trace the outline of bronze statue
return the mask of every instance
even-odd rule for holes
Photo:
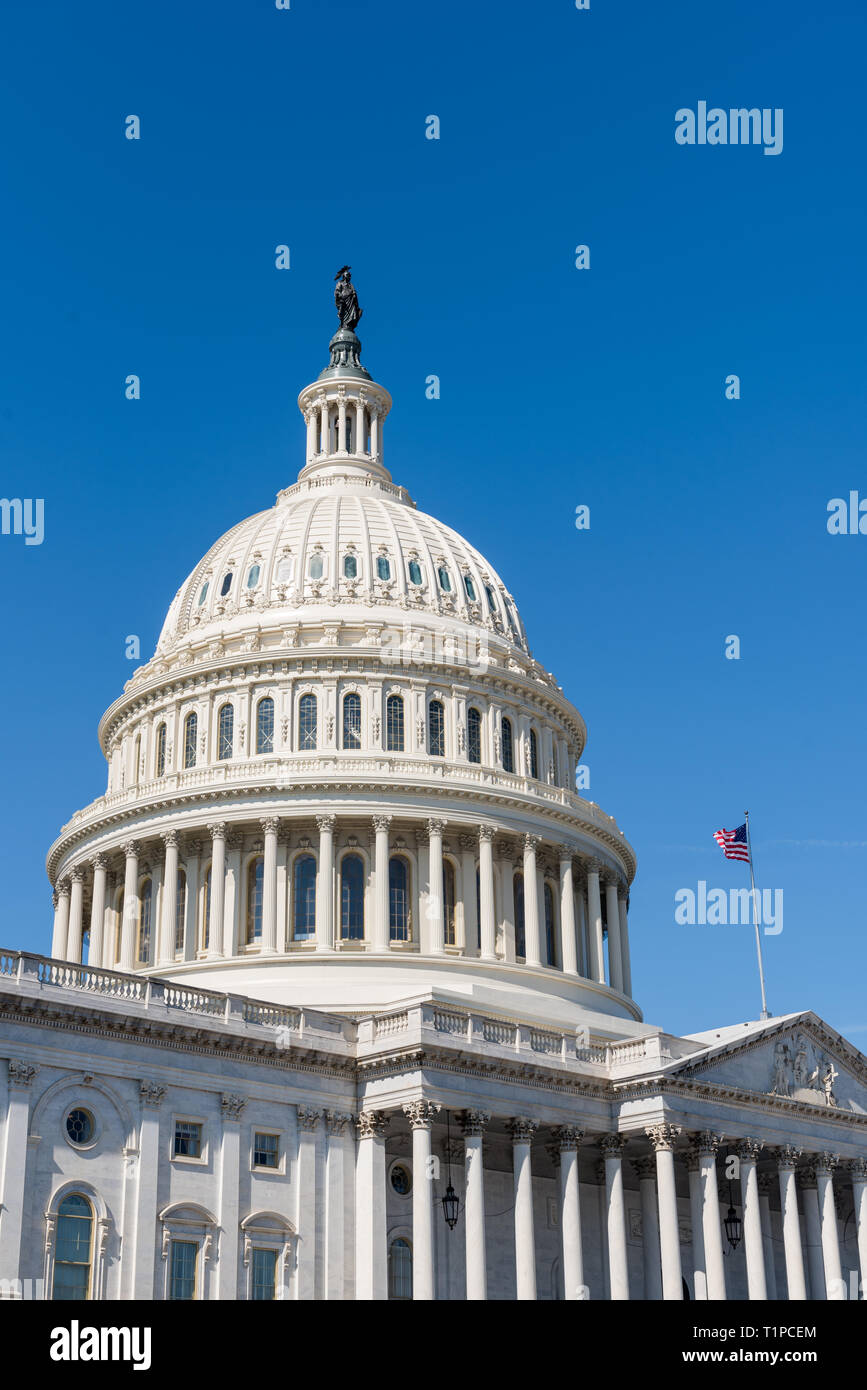
[[[337,309],[341,328],[354,331],[362,316],[363,312],[359,306],[356,290],[351,281],[351,267],[345,264],[335,277],[335,302]]]

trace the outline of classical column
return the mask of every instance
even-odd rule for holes
[[[129,841],[122,846],[125,857],[125,872],[123,906],[121,928],[121,948],[119,966],[121,971],[130,971],[134,969],[135,946],[135,937],[139,912],[138,885],[138,841]]]
[[[787,1286],[788,1301],[805,1301],[807,1296],[795,1173],[801,1150],[792,1146],[784,1146],[777,1151],[777,1163],[779,1178]]]
[[[816,1171],[819,1209],[821,1222],[821,1236],[827,1301],[841,1301],[846,1299],[847,1292],[842,1273],[833,1182],[833,1174],[839,1163],[839,1156],[826,1152],[816,1157]]]
[[[0,1281],[21,1280],[21,1253],[24,1222],[27,1141],[30,1111],[30,1085],[40,1070],[37,1065],[10,1058],[8,1062],[8,1106],[5,1123],[5,1150],[3,1166],[0,1170]],[[45,1290],[43,1297],[50,1298],[50,1290]]]
[[[69,922],[67,948],[67,959],[72,962],[80,963],[82,953],[84,869],[77,865],[71,871],[71,892],[69,914]]]
[[[624,983],[620,937],[620,920],[618,896],[618,880],[610,878],[606,880],[605,890],[606,896],[606,912],[608,928],[608,943],[610,986],[623,994]]]
[[[826,1297],[821,1222],[817,1191],[817,1178],[815,1166],[808,1164],[798,1170],[798,1180],[800,1181],[805,1222],[805,1239],[810,1281],[810,1297],[812,1301],[824,1301]]]
[[[468,1300],[487,1300],[484,1179],[483,1166],[483,1132],[490,1118],[490,1113],[478,1111],[464,1111],[461,1116],[465,1153],[465,1234],[466,1296]]]
[[[385,1136],[388,1118],[384,1111],[363,1111],[358,1118],[358,1140],[356,1164],[356,1299],[360,1301],[388,1299],[387,1256]]]
[[[316,446],[317,438],[317,417],[315,409],[311,407],[306,410],[304,416],[307,428],[307,443],[306,447],[307,457],[307,462],[310,463],[317,452]]]
[[[475,859],[476,839],[470,835],[461,835],[459,841],[461,852],[461,892],[464,930],[463,955],[474,953],[478,948],[479,939],[476,900],[476,884]]]
[[[705,1269],[702,1184],[700,1169],[700,1153],[697,1143],[693,1140],[686,1152],[688,1173],[692,1243],[693,1275],[693,1296],[695,1301],[707,1301],[707,1281]]]
[[[620,930],[620,942],[623,979],[623,991],[628,997],[632,997],[631,963],[628,933],[628,891],[625,886],[621,886],[618,891],[618,899]]]
[[[356,402],[356,435],[354,453],[361,456],[365,451],[364,407],[363,399]]]
[[[656,1159],[652,1156],[644,1156],[632,1161],[638,1173],[642,1213],[642,1235],[645,1301],[660,1301],[663,1297],[656,1182]]]
[[[97,853],[91,862],[93,873],[93,883],[91,907],[89,945],[88,950],[88,964],[98,968],[102,965],[106,898],[106,886],[108,858],[105,854]]]
[[[370,430],[371,442],[370,454],[374,461],[379,461],[381,451],[380,428],[380,417],[378,411],[373,404],[371,410]]]
[[[346,425],[346,403],[345,398],[341,397],[338,404],[338,437],[337,446],[338,452],[343,453],[347,452]]]
[[[296,1111],[298,1147],[297,1172],[297,1203],[296,1226],[299,1233],[297,1264],[298,1300],[315,1300],[317,1293],[317,1226],[320,1219],[321,1194],[317,1192],[317,1133],[322,1111],[308,1106],[298,1105]]]
[[[527,1118],[514,1118],[508,1125],[513,1147],[514,1197],[514,1218],[516,1261],[516,1296],[518,1300],[535,1300],[537,1296],[534,1233],[531,1152],[532,1136],[538,1126],[538,1122]]]
[[[208,826],[212,841],[210,893],[210,910],[208,922],[208,937],[207,954],[211,957],[219,956],[222,952],[222,940],[224,915],[226,828],[225,822],[218,822]]]
[[[169,830],[161,834],[165,849],[161,920],[160,925],[157,958],[158,964],[163,965],[173,963],[175,954],[175,917],[177,901],[179,838],[177,830]]]
[[[480,909],[480,955],[482,960],[493,962],[496,958],[496,925],[493,856],[494,827],[482,824],[479,828],[479,887]]]
[[[584,1132],[576,1126],[564,1125],[553,1129],[553,1140],[559,1156],[560,1196],[560,1212],[564,1291],[565,1301],[584,1301],[588,1295],[584,1281],[578,1152]]]
[[[702,1193],[702,1220],[708,1300],[719,1301],[727,1299],[724,1268],[716,1163],[716,1152],[722,1140],[720,1136],[704,1130],[698,1137],[698,1144]]]
[[[321,405],[320,427],[321,439],[321,452],[324,454],[330,453],[329,403],[326,398]]]
[[[744,1240],[747,1272],[748,1296],[751,1301],[767,1301],[767,1291],[756,1163],[762,1144],[755,1139],[746,1138],[737,1144],[736,1151],[739,1159],[744,1229]]]
[[[587,861],[588,930],[590,957],[590,979],[605,984],[604,953],[599,873],[602,867],[601,861],[594,859]]]
[[[572,852],[569,846],[561,845],[559,853],[560,904],[562,967],[564,973],[578,975],[578,962],[573,878],[572,869]]]
[[[501,930],[502,928],[504,960],[508,963],[514,963],[516,958],[515,945],[514,865],[512,845],[507,841],[500,841],[497,845],[497,851],[500,874]]]
[[[389,948],[390,935],[389,914],[389,830],[392,818],[390,815],[377,815],[372,818],[375,834],[374,897],[374,910],[372,940],[372,949],[376,952],[386,952]]]
[[[764,1253],[764,1263],[768,1300],[773,1301],[778,1299],[770,1203],[770,1193],[774,1183],[773,1175],[769,1172],[757,1173],[762,1236]]]
[[[264,835],[263,868],[262,927],[261,949],[263,953],[275,953],[277,949],[277,853],[279,826],[279,817],[264,817],[260,822]]]
[[[629,1293],[625,1209],[622,1168],[622,1152],[626,1142],[626,1138],[618,1134],[609,1134],[601,1139],[600,1146],[604,1159],[605,1176],[610,1295],[612,1301],[629,1300]]]
[[[354,1211],[354,1201],[348,1186],[353,1179],[354,1153],[349,1151],[352,1136],[348,1129],[354,1117],[348,1113],[326,1110],[324,1114],[327,1136],[327,1148],[325,1178],[325,1260],[324,1287],[325,1299],[329,1301],[343,1301],[353,1262],[350,1241]]]
[[[133,1269],[133,1297],[138,1300],[150,1300],[154,1298],[154,1285],[155,1281],[158,1195],[160,1106],[166,1090],[164,1085],[148,1080],[142,1080],[139,1087],[142,1108],[139,1142],[139,1167],[135,1219],[135,1253]]]
[[[541,966],[541,951],[536,853],[539,837],[531,834],[524,834],[523,872],[525,934],[525,961],[527,965]]]
[[[859,1158],[851,1162],[853,1197],[860,1270],[861,1294],[862,1301],[867,1299],[867,1159]]]
[[[431,1173],[431,1130],[433,1121],[441,1108],[439,1104],[426,1101],[419,1101],[403,1105],[403,1109],[412,1129],[413,1175],[412,1196],[413,1228],[413,1300],[433,1301],[435,1277],[434,1268],[433,1213]]]
[[[679,1126],[665,1123],[646,1129],[647,1134],[656,1153],[656,1169],[659,1210],[660,1242],[662,1273],[663,1298],[668,1301],[683,1301],[683,1288],[674,1158],[674,1152],[676,1141],[681,1131]]]
[[[429,931],[430,953],[436,955],[444,955],[444,918],[442,836],[445,823],[441,820],[429,819],[427,825],[429,840],[429,888],[427,908],[429,920]]]
[[[110,870],[106,876],[106,898],[102,930],[102,944],[101,959],[93,961],[95,965],[110,969],[116,968],[116,956],[119,945],[117,938],[117,924],[115,910],[113,905],[118,876]]]
[[[582,978],[588,978],[590,973],[587,920],[586,897],[586,881],[582,873],[577,874],[573,871],[577,942],[577,956],[578,972]]]
[[[69,915],[70,897],[70,883],[68,878],[58,880],[56,888],[57,902],[55,913],[54,929],[52,943],[52,958],[57,959],[65,959],[67,948]]]
[[[316,816],[316,820],[319,831],[319,853],[316,902],[315,948],[317,952],[333,950],[334,937],[334,828],[336,817],[330,814]]]

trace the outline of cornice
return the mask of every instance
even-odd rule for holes
[[[728,1084],[691,1082],[658,1076],[636,1081],[615,1081],[610,1084],[617,1101],[623,1103],[633,1100],[670,1096],[693,1099],[697,1098],[727,1105],[736,1105],[769,1112],[781,1112],[810,1118],[814,1123],[818,1120],[843,1127],[848,1125],[860,1128],[867,1126],[867,1115],[807,1103],[769,1094],[756,1092]]]

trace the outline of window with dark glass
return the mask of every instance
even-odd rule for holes
[[[413,1294],[412,1267],[412,1251],[409,1242],[401,1237],[392,1241],[389,1250],[389,1300],[412,1300]]]
[[[157,728],[156,741],[156,762],[155,771],[158,778],[163,776],[165,772],[166,756],[166,740],[167,734],[166,725],[163,721]]]
[[[476,601],[476,590],[472,578],[468,575],[464,575],[464,585],[467,596],[471,601]]]
[[[202,1123],[186,1120],[176,1120],[175,1124],[173,1152],[175,1157],[185,1157],[200,1158],[202,1154]]]
[[[90,1203],[79,1193],[71,1193],[62,1200],[58,1208],[54,1267],[51,1298],[56,1301],[83,1301],[90,1297],[93,1224],[93,1213]]]
[[[341,935],[344,940],[359,940],[364,938],[364,864],[359,855],[345,855],[341,863]]]
[[[544,887],[544,906],[546,941],[547,964],[552,967],[556,966],[555,947],[555,923],[553,891],[550,885],[546,883]]]
[[[416,586],[420,586],[423,581],[421,567],[417,560],[410,560],[408,568],[410,581]]]
[[[196,1242],[172,1239],[171,1243],[170,1256],[169,1297],[171,1301],[194,1301],[196,1296],[196,1277],[198,1246]]]
[[[523,875],[519,873],[514,876],[513,885],[515,917],[515,933],[516,937],[515,948],[517,957],[524,957],[526,953],[525,934],[524,885]]]
[[[254,1247],[252,1254],[252,1268],[251,1293],[253,1301],[274,1301],[276,1296],[277,1250],[258,1247]]]
[[[233,708],[231,704],[224,704],[220,710],[218,725],[218,760],[230,760],[233,754]]]
[[[392,694],[387,698],[386,707],[386,745],[387,751],[404,751],[404,702],[401,696]]]
[[[251,590],[258,584],[261,571],[259,563],[252,565],[248,571],[246,587]]]
[[[481,716],[479,710],[472,706],[468,711],[467,718],[467,736],[468,760],[472,763],[481,764]]]
[[[357,558],[351,554],[347,554],[344,558],[343,565],[344,577],[351,580],[357,578],[358,569]]]
[[[209,585],[209,581],[205,581],[200,591],[198,599],[198,605],[199,607],[203,605],[207,596]]]
[[[150,952],[153,893],[152,880],[148,878],[143,882],[140,894],[139,909],[138,940],[138,962],[143,965],[149,961]]]
[[[349,692],[343,698],[343,749],[356,750],[361,749],[361,696],[355,692]]]
[[[485,591],[489,610],[492,614],[496,614],[497,610],[494,594],[492,589],[489,585],[485,585]]]
[[[211,888],[211,869],[209,865],[205,874],[205,888],[203,902],[203,916],[200,936],[202,949],[207,950],[209,944],[210,922]]]
[[[177,878],[175,909],[175,923],[174,950],[176,955],[182,954],[184,950],[184,943],[186,908],[187,885],[186,872],[179,868]]]
[[[381,554],[377,559],[376,565],[378,578],[384,581],[388,581],[391,576],[390,560]]]
[[[224,577],[221,586],[220,595],[225,597],[228,593],[231,587],[233,576],[232,572],[228,572]]]
[[[272,1169],[279,1169],[279,1135],[257,1131],[254,1135],[254,1149],[253,1160],[254,1166]]]
[[[95,1129],[93,1118],[89,1111],[82,1108],[74,1108],[66,1116],[66,1131],[71,1143],[78,1146],[89,1144],[93,1138]]]
[[[264,878],[264,858],[260,855],[250,861],[247,871],[247,904],[246,943],[251,944],[261,941],[262,935]]]
[[[443,704],[439,701],[435,700],[430,702],[428,714],[428,752],[434,756],[445,756],[444,719],[444,711]]]
[[[454,867],[450,860],[443,860],[443,901],[445,945],[456,945],[456,921],[455,904],[456,900]]]
[[[196,764],[197,718],[196,712],[191,712],[186,717],[184,725],[184,769],[194,768]]]
[[[318,580],[323,577],[324,567],[324,561],[322,555],[317,553],[312,556],[309,565],[309,576],[311,580]]]
[[[393,856],[389,862],[389,934],[391,940],[404,941],[409,940],[410,917],[409,900],[409,880],[407,863],[401,856]]]
[[[302,855],[295,861],[294,876],[294,928],[293,935],[295,940],[305,940],[315,936],[316,881],[316,861],[312,855]]]
[[[512,722],[507,718],[503,718],[502,723],[502,761],[503,769],[510,773],[514,772],[514,748]]]
[[[306,694],[301,697],[299,705],[300,747],[301,751],[316,750],[317,746],[317,697],[312,694]]]
[[[259,700],[257,707],[256,734],[256,754],[269,754],[274,752],[274,700],[268,696]]]
[[[530,774],[533,779],[538,779],[538,742],[536,732],[531,729],[529,737],[530,759]]]
[[[439,583],[441,588],[444,592],[451,592],[452,587],[450,575],[448,571],[445,567],[439,567],[438,572]]]

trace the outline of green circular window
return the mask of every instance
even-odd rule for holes
[[[411,1174],[408,1168],[401,1164],[397,1164],[391,1169],[390,1179],[392,1187],[396,1194],[402,1196],[408,1195],[411,1190],[412,1184]]]
[[[66,1116],[66,1132],[71,1143],[78,1146],[85,1145],[93,1140],[95,1129],[93,1117],[87,1110],[82,1108],[74,1108]]]

